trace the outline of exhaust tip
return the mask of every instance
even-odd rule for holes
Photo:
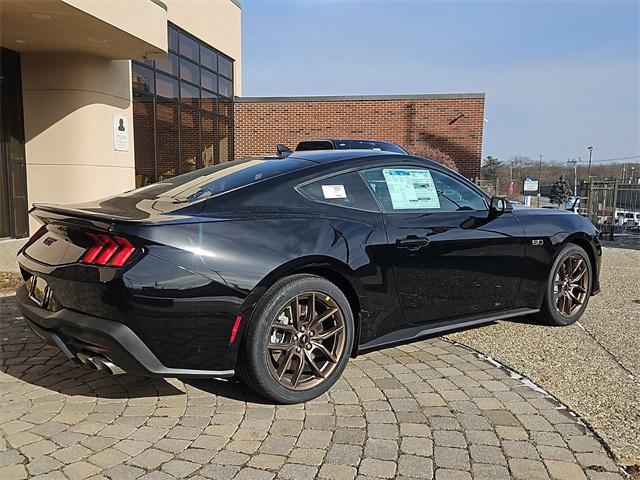
[[[99,369],[111,375],[117,375],[124,374],[125,371],[106,358],[102,357],[97,357],[99,358],[94,358],[94,362],[98,365]]]
[[[76,356],[80,361],[82,364],[94,370],[100,370],[99,366],[95,364],[94,359],[94,358],[88,355],[81,352],[76,355]]]
[[[110,375],[118,375],[126,373],[124,370],[112,362],[108,358],[101,356],[92,356],[81,352],[76,355],[79,360],[85,365],[95,370],[104,372]]]

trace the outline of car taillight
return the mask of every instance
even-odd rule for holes
[[[136,251],[136,247],[125,237],[94,233],[87,233],[88,238],[90,239],[92,244],[84,254],[81,260],[82,263],[94,265],[120,267],[124,266]]]

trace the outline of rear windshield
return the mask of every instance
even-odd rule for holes
[[[405,154],[406,153],[402,148],[395,144],[384,142],[361,140],[340,140],[336,142],[336,149],[358,149],[379,150]]]
[[[306,141],[298,143],[295,151],[303,151],[324,150],[330,150],[334,149],[332,142],[328,141]]]
[[[130,192],[125,196],[134,196],[138,198],[157,199],[163,198],[181,202],[186,201],[194,201],[200,198],[214,196],[234,189],[252,184],[309,166],[310,162],[300,159],[281,158],[275,159],[258,158],[233,161],[197,170],[178,176]]]

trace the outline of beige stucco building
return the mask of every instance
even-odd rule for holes
[[[0,257],[12,258],[21,242],[37,225],[28,221],[27,209],[37,202],[72,203],[100,198],[212,163],[227,160],[232,153],[232,98],[241,93],[241,6],[236,0],[1,0],[0,5],[0,44],[2,48],[2,161],[0,165]]]
[[[484,94],[449,94],[310,97],[242,98],[241,7],[237,0],[0,0],[0,121],[0,271],[17,270],[16,252],[38,225],[27,213],[34,203],[71,204],[99,199],[238,157],[274,153],[277,142],[294,147],[298,141],[313,138],[366,138],[393,141],[410,151],[425,144],[452,157],[462,173],[470,178],[477,176],[480,166],[484,108]]]

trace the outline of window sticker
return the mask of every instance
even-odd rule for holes
[[[323,195],[325,199],[332,199],[347,198],[346,191],[344,185],[322,185],[322,189]]]
[[[436,188],[430,172],[424,169],[383,169],[383,175],[387,184],[392,204],[393,209],[436,209],[440,208],[440,204]]]

